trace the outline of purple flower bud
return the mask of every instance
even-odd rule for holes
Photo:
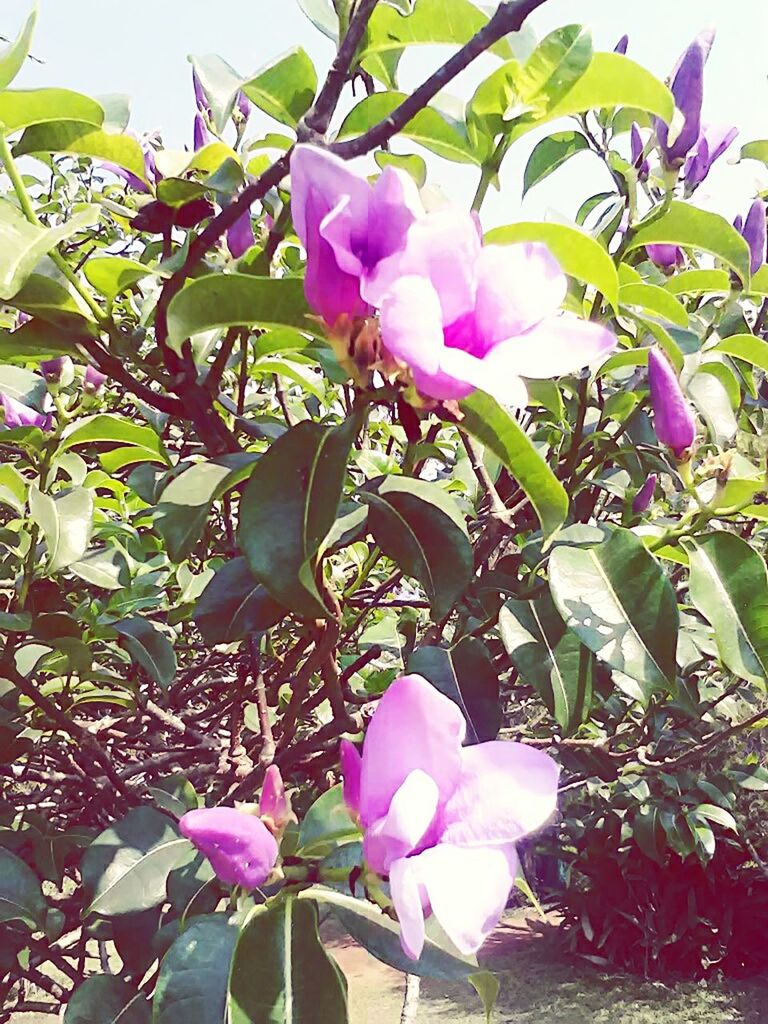
[[[227,232],[227,244],[231,254],[235,259],[239,259],[249,248],[255,244],[255,238],[251,221],[250,212],[246,211],[232,226]]]
[[[735,230],[741,234],[743,229],[743,219],[741,215],[737,215],[734,220],[733,225]]]
[[[259,807],[259,814],[271,831],[280,833],[290,821],[295,819],[291,806],[290,800],[286,794],[284,783],[278,765],[272,764],[267,768],[260,798]]]
[[[19,311],[17,315],[17,328],[32,320],[32,316],[24,311]]]
[[[651,473],[646,480],[634,498],[632,505],[632,512],[638,515],[644,513],[649,507],[652,502],[658,478],[656,473]]]
[[[60,381],[66,369],[71,366],[71,360],[68,356],[63,356],[48,360],[41,361],[40,366],[41,372],[48,382],[56,382]]]
[[[670,448],[678,460],[685,460],[686,454],[693,445],[696,431],[694,418],[691,408],[682,391],[676,372],[664,354],[655,347],[649,351],[648,362],[648,374],[651,403],[654,415],[654,424],[657,437],[660,443]]]
[[[145,173],[148,181],[156,184],[162,177],[157,168],[154,149],[148,143],[144,149],[144,155]]]
[[[644,156],[644,143],[637,123],[633,122],[630,135],[632,163],[638,173],[639,180],[646,180],[650,173],[650,165],[648,160]]]
[[[690,195],[706,178],[716,160],[725,153],[738,134],[738,130],[735,126],[721,125],[708,125],[702,127],[701,133],[694,147],[687,158],[683,174],[687,194]]]
[[[649,258],[658,266],[665,270],[671,270],[678,266],[683,265],[685,260],[684,254],[682,249],[674,245],[668,244],[650,244],[645,247]]]
[[[629,38],[628,34],[624,34],[619,40],[614,48],[614,52],[624,56],[627,52],[629,42]]]
[[[669,126],[660,119],[656,119],[656,131],[663,162],[668,169],[678,169],[682,164],[686,156],[699,139],[701,128],[701,112],[703,100],[703,82],[704,68],[707,52],[702,41],[698,36],[690,45],[681,58],[673,75],[671,86],[676,105],[683,116],[683,125],[678,136],[673,143],[669,143]]]
[[[193,843],[195,847],[207,857],[218,878],[227,884],[238,885],[250,890],[264,885],[278,858],[278,845],[272,834],[258,817],[229,807],[191,810],[182,817],[179,824],[180,832]]]
[[[194,150],[197,151],[207,145],[209,140],[209,134],[202,116],[199,112],[195,117],[193,132],[193,142]]]
[[[85,370],[84,379],[84,389],[87,393],[95,395],[100,391],[106,379],[106,375],[101,372],[90,364]]]
[[[210,107],[201,83],[196,71],[193,68],[193,84],[196,106],[201,113],[208,113],[210,116]]]
[[[37,427],[45,431],[51,429],[52,419],[51,414],[42,414],[0,391],[0,422],[8,429],[27,427]]]
[[[248,119],[252,110],[252,106],[251,102],[244,92],[240,91],[237,98],[236,105],[238,110],[244,121]]]
[[[752,203],[742,229],[741,225],[737,228],[749,245],[751,260],[750,272],[754,275],[766,260],[767,233],[766,226],[766,202],[759,198]]]
[[[352,814],[358,815],[360,806],[360,791],[362,759],[357,747],[348,740],[341,740],[340,747],[340,764],[343,780],[343,792],[345,804]]]

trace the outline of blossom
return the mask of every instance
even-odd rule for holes
[[[249,248],[255,244],[255,239],[249,210],[245,211],[226,232],[227,245],[231,254],[235,259],[239,259]]]
[[[271,831],[277,833],[282,832],[290,821],[295,820],[289,797],[286,793],[284,783],[278,766],[272,763],[266,770],[264,782],[259,803],[259,815]]]
[[[0,422],[8,429],[28,427],[37,427],[45,431],[50,429],[52,422],[52,415],[40,413],[0,390]]]
[[[453,943],[463,953],[475,952],[500,919],[517,872],[516,841],[545,823],[556,807],[558,767],[546,753],[519,743],[492,741],[462,748],[467,725],[458,706],[416,674],[397,679],[384,694],[369,725],[361,757],[346,740],[342,745],[345,796],[364,831],[363,853],[368,868],[389,878],[392,899],[400,922],[402,947],[410,958],[419,959],[425,939],[425,918],[433,913]]]
[[[682,391],[676,372],[664,354],[656,348],[652,348],[648,355],[648,372],[651,403],[654,415],[654,425],[658,440],[672,450],[678,460],[685,461],[694,442],[696,430],[693,412]]]
[[[681,57],[672,73],[670,87],[677,107],[683,117],[683,123],[675,142],[669,142],[669,127],[662,119],[656,119],[656,131],[663,162],[668,169],[677,169],[682,165],[686,156],[699,139],[702,115],[704,66],[709,52],[702,37],[696,37]]]
[[[69,373],[72,368],[72,360],[67,356],[62,356],[47,360],[43,360],[40,364],[40,369],[46,380],[51,383],[58,383],[64,375]]]
[[[95,395],[100,391],[107,378],[106,375],[91,365],[85,369],[84,380],[84,390],[89,393]]]
[[[218,807],[209,809],[203,808],[188,812],[181,819],[179,825],[181,833],[193,843],[196,848],[206,856],[218,878],[225,883],[253,889],[265,883],[275,865],[278,855],[278,846],[275,838],[266,826],[257,816],[229,807]]]
[[[670,244],[650,244],[645,247],[650,260],[658,266],[665,270],[669,270],[673,269],[677,266],[682,266],[685,260],[683,251],[680,247]]]
[[[700,134],[686,161],[683,172],[686,191],[689,195],[704,181],[715,161],[725,153],[738,134],[738,129],[732,126],[724,125],[708,125],[703,127]]]
[[[307,253],[305,292],[309,304],[332,329],[342,317],[367,317],[372,311],[367,286],[370,275],[380,262],[394,255],[403,244],[407,228],[423,212],[415,184],[409,176],[392,167],[386,167],[373,186],[338,157],[317,147],[298,145],[291,157],[292,215],[296,231]]]
[[[656,472],[648,475],[642,486],[638,491],[632,503],[632,512],[638,515],[646,511],[649,507],[653,499],[658,479]]]
[[[434,400],[460,400],[478,387],[510,405],[525,405],[528,397],[521,377],[549,378],[574,371],[606,355],[616,346],[615,337],[604,327],[558,312],[567,292],[567,280],[556,259],[544,244],[482,245],[474,217],[461,211],[445,210],[420,218],[410,226],[403,251],[378,266],[368,285],[368,293],[380,307],[381,335],[386,353],[409,371],[418,392]]]
[[[140,143],[143,154],[145,170],[145,181],[129,170],[109,161],[102,161],[101,166],[117,176],[123,178],[130,187],[139,192],[146,193],[151,191],[150,185],[155,185],[161,180],[162,176],[157,168],[153,149],[148,140],[144,139]]]
[[[754,274],[762,266],[766,259],[767,232],[766,227],[766,202],[758,197],[752,204],[746,218],[742,223],[741,217],[737,217],[734,225],[747,242],[750,250],[751,263],[750,272]]]

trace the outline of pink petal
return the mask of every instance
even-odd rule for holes
[[[568,314],[550,317],[524,334],[500,343],[488,355],[485,361],[494,374],[508,373],[536,379],[546,379],[577,371],[583,367],[603,359],[616,348],[616,339],[610,331],[600,325],[583,320]]]
[[[523,243],[507,246],[489,245],[482,250],[478,263],[478,286],[476,308],[476,316],[479,333],[489,347],[520,334],[557,312],[567,293],[567,280],[558,262],[546,246],[539,243]]]
[[[471,215],[452,209],[432,213],[416,220],[409,228],[403,251],[381,261],[368,279],[366,285],[366,296],[372,304],[379,305],[385,295],[399,278],[413,274],[429,279],[440,299],[443,324],[448,325],[474,307],[476,281],[476,266],[481,246],[475,223]]]
[[[285,791],[285,786],[279,768],[276,764],[268,765],[266,772],[259,803],[259,816],[269,816],[278,828],[285,824],[291,816],[291,807]]]
[[[431,374],[438,370],[444,345],[441,307],[438,295],[428,279],[415,276],[405,276],[398,280],[382,300],[380,322],[383,342],[389,353],[412,369]]]
[[[343,780],[343,794],[346,805],[353,814],[358,815],[360,806],[360,787],[362,764],[362,758],[356,746],[348,740],[340,740],[340,763]]]
[[[462,774],[458,785],[445,808],[443,842],[463,847],[472,847],[508,844],[541,827],[556,809],[559,768],[547,754],[535,748],[513,742],[491,741],[466,748],[462,751]]]
[[[347,197],[354,219],[361,224],[367,223],[370,186],[365,178],[355,173],[347,163],[327,150],[308,145],[297,145],[294,150],[290,161],[291,181],[291,214],[297,234],[306,250],[313,219],[323,220],[328,213],[336,208],[343,197]],[[310,195],[316,197],[313,211],[307,210]],[[319,228],[319,220],[314,226],[315,231]]]
[[[364,854],[367,864],[379,874],[387,874],[393,861],[406,856],[414,850],[423,838],[435,818],[440,798],[437,782],[423,771],[417,769],[410,773],[393,797],[386,816],[373,824],[366,833],[364,843]]]
[[[361,782],[361,820],[366,827],[387,815],[394,795],[413,770],[420,769],[435,780],[442,803],[452,794],[461,772],[461,746],[466,730],[465,721],[457,705],[443,695],[419,675],[409,675],[395,680],[381,699],[369,725],[364,743]]]
[[[401,944],[407,956],[415,961],[419,959],[423,950],[425,938],[425,913],[430,911],[425,889],[419,882],[419,857],[403,858],[394,862],[390,869],[390,888],[394,905],[397,913],[401,931]]]
[[[488,357],[478,359],[469,353],[456,349],[446,348],[441,357],[440,371],[457,381],[471,385],[473,389],[477,388],[491,395],[503,404],[520,408],[525,407],[528,401],[528,395],[524,384],[518,375],[506,367],[501,373]]]
[[[305,295],[310,306],[323,317],[327,324],[333,326],[342,314],[353,316],[365,316],[369,310],[360,295],[360,285],[358,277],[343,271],[338,265],[332,247],[322,236],[320,230],[322,208],[321,199],[314,193],[310,193],[306,203],[307,234],[303,242],[308,255],[304,283]]]
[[[180,832],[194,844],[209,860],[217,876],[227,884],[240,885],[250,890],[264,884],[276,862],[278,855],[278,846],[274,837],[259,818],[231,807],[192,810],[182,817],[179,824]]]

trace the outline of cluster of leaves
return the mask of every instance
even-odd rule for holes
[[[726,907],[765,901],[734,813],[738,787],[765,788],[753,751],[725,766],[714,757],[726,742],[762,728],[768,664],[764,411],[766,266],[751,276],[748,246],[726,219],[673,197],[655,175],[639,198],[637,175],[622,153],[629,124],[674,119],[672,94],[656,77],[620,54],[594,53],[588,31],[570,25],[531,47],[509,2],[490,20],[467,0],[425,0],[334,5],[301,3],[347,58],[318,92],[318,74],[301,48],[245,79],[218,58],[195,60],[216,139],[194,153],[166,151],[157,139],[144,140],[161,175],[150,182],[142,144],[125,132],[128,106],[59,89],[9,89],[27,51],[34,18],[0,59],[0,156],[11,183],[0,203],[0,392],[54,418],[52,430],[20,426],[0,433],[0,631],[0,766],[5,794],[0,819],[0,967],[16,1009],[30,1005],[29,984],[68,1004],[65,1020],[186,1021],[346,1021],[345,985],[318,938],[316,906],[332,910],[354,938],[401,971],[472,980],[488,1001],[489,979],[435,942],[416,966],[400,953],[396,924],[346,886],[294,884],[243,900],[235,914],[207,865],[178,834],[175,820],[192,806],[252,798],[272,761],[294,785],[301,827],[288,833],[282,853],[342,878],[359,865],[359,848],[336,783],[338,738],[361,735],[369,709],[398,672],[418,671],[465,710],[473,742],[502,734],[552,749],[564,766],[564,847],[570,858],[569,919],[597,955],[642,969],[660,969],[667,935],[719,929],[707,963],[747,962],[729,946]],[[530,406],[515,415],[478,392],[455,408],[415,412],[393,387],[352,388],[304,302],[302,253],[291,228],[286,154],[295,141],[325,135],[347,72],[363,75],[371,94],[333,122],[336,151],[398,164],[423,184],[429,165],[409,144],[478,168],[477,210],[514,142],[551,121],[575,116],[580,131],[552,136],[534,150],[525,180],[530,188],[585,147],[610,168],[614,190],[588,198],[572,224],[519,222],[487,233],[493,242],[544,241],[571,278],[568,308],[612,324],[621,347],[591,375],[530,383]],[[645,370],[650,343],[660,344],[678,369],[703,422],[692,478],[684,480],[652,431]],[[397,66],[406,48],[425,43],[470,44],[430,80],[415,111],[397,87]],[[470,100],[446,113],[444,85],[486,47],[500,64]],[[639,925],[604,919],[594,904],[627,905],[603,887],[608,876],[637,887],[656,879]],[[687,875],[702,893],[685,906],[686,925],[660,923],[663,881]],[[256,243],[236,261],[217,239],[250,206]],[[650,242],[684,246],[691,268],[666,276],[644,257]],[[254,136],[232,113],[240,90],[274,123]],[[651,471],[660,474],[659,498],[640,516],[631,501]],[[39,362],[65,354],[76,363],[56,385],[45,384]],[[110,378],[101,396],[82,391],[86,360]],[[144,193],[103,168],[106,161],[144,183]],[[689,944],[675,965],[694,971]]]

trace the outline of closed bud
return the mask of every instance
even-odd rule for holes
[[[108,377],[90,364],[86,369],[84,376],[84,388],[85,392],[91,395],[96,395],[102,388],[107,378]]]
[[[272,764],[267,768],[260,798],[259,807],[259,815],[266,826],[272,833],[279,836],[284,830],[288,823],[296,820],[291,805],[290,799],[286,792],[284,783],[278,765]]]
[[[648,370],[651,403],[654,415],[654,424],[657,437],[660,443],[670,448],[679,462],[687,462],[690,457],[690,450],[695,439],[696,428],[692,410],[682,391],[676,372],[664,354],[654,347],[649,351]]]
[[[47,382],[56,384],[61,382],[62,378],[70,372],[72,368],[72,363],[70,357],[63,356],[48,360],[41,361],[40,365],[40,369]]]
[[[632,510],[634,514],[639,515],[645,512],[650,506],[653,499],[658,478],[656,473],[651,473],[637,493],[632,504]]]

